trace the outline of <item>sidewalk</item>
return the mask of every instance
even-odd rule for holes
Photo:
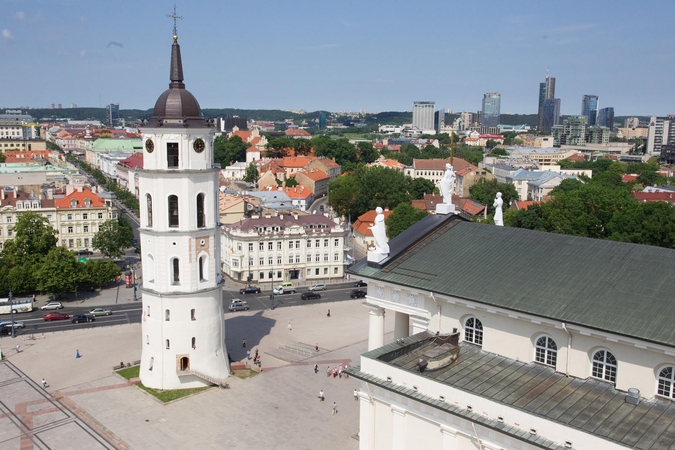
[[[326,378],[326,368],[341,364],[359,365],[359,355],[367,349],[368,314],[360,299],[331,304],[331,317],[327,317],[325,306],[321,304],[228,314],[225,319],[227,348],[235,360],[248,361],[240,341],[246,337],[247,349],[260,351],[263,373],[248,379],[229,378],[230,390],[211,389],[173,403],[162,405],[154,398],[112,373],[112,365],[139,359],[142,344],[140,324],[89,329],[51,334],[27,347],[20,353],[8,352],[9,360],[37,382],[44,376],[51,385],[48,392],[64,398],[69,410],[81,411],[86,425],[93,429],[101,429],[122,448],[226,448],[356,450],[359,442],[352,437],[359,432],[359,402],[354,402],[352,392],[362,384],[351,378]],[[291,363],[275,357],[282,343],[299,343],[306,347],[320,346],[319,355]],[[386,332],[393,331],[393,314],[386,318]],[[332,401],[337,401],[339,415],[331,415]],[[96,448],[72,441],[70,448]],[[318,390],[325,390],[326,402],[318,402]],[[75,359],[75,350],[79,350],[83,358]],[[319,374],[314,374],[314,363],[319,365]]]

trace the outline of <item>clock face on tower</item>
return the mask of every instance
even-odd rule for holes
[[[148,153],[152,153],[154,150],[154,144],[152,140],[151,139],[147,139],[149,140],[146,140],[145,145],[146,150]]]
[[[201,139],[196,139],[193,144],[193,148],[195,152],[200,153],[204,151],[205,147],[205,142]]]

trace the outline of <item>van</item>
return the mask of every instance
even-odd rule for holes
[[[293,284],[290,282],[284,282],[280,284],[280,287],[284,288],[293,287]]]

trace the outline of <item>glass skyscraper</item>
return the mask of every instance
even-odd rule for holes
[[[544,104],[545,100],[551,100],[555,98],[555,78],[549,77],[547,72],[546,79],[544,83],[540,83],[539,88],[538,118],[538,130],[543,130],[544,116]],[[550,127],[549,129],[545,131],[550,131]]]
[[[600,126],[606,127],[613,131],[614,123],[614,107],[607,107],[598,110],[597,119],[596,124]]]
[[[598,96],[594,95],[584,95],[582,99],[581,115],[588,117],[588,125],[591,126],[596,125],[597,116],[598,112]]]
[[[500,109],[501,97],[499,93],[485,93],[482,104],[482,116],[480,124],[483,127],[495,127],[499,124],[500,118]]]

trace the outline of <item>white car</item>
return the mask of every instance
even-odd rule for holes
[[[321,291],[326,290],[326,285],[322,283],[320,283],[314,285],[309,288],[309,291]]]
[[[247,302],[248,301],[237,299],[233,299],[230,304],[228,309],[231,311],[249,310],[249,306]]]
[[[61,302],[50,302],[45,305],[41,307],[41,310],[54,310],[63,309],[63,306]]]
[[[284,287],[280,286],[272,290],[275,295],[279,295],[295,293],[296,291],[295,287]]]

